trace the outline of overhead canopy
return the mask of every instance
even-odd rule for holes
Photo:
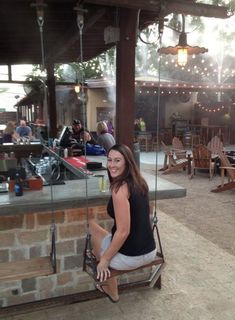
[[[76,20],[76,16],[77,12],[74,8],[82,5],[85,10],[84,16],[83,43],[83,60],[88,60],[98,55],[111,47],[114,43],[105,44],[104,37],[104,30],[109,26],[118,27],[118,8],[124,7],[140,11],[139,27],[142,28],[148,24],[157,21],[172,12],[203,16],[222,18],[228,17],[228,13],[227,8],[197,3],[193,0],[173,0],[163,1],[157,0],[153,1],[149,0],[86,0],[82,1],[66,0],[40,0],[39,3],[45,4],[44,11],[44,19],[43,32],[46,61],[61,63],[79,61],[80,57],[79,32]],[[36,7],[31,5],[36,3],[36,0],[1,0],[0,9],[0,21],[1,26],[0,41],[0,64],[20,64],[25,63],[40,64],[42,60],[41,57],[40,34],[36,16]]]
[[[215,6],[197,3],[193,0],[81,0],[77,1],[71,0],[1,0],[0,7],[0,22],[1,26],[0,41],[0,64],[41,64],[42,60],[41,39],[43,38],[45,57],[47,65],[48,104],[49,136],[56,137],[57,131],[54,63],[64,63],[90,60],[117,43],[116,96],[116,141],[132,147],[134,139],[133,132],[135,92],[134,82],[135,68],[136,28],[141,29],[154,22],[159,21],[159,28],[163,28],[164,17],[171,13],[221,18],[227,18],[229,14],[227,9],[221,6]],[[75,7],[84,9],[84,27],[82,31],[83,48],[81,56],[79,30],[77,24],[77,12]],[[110,36],[109,41],[104,41],[104,35],[106,27],[118,27],[120,31],[120,40],[118,41],[115,33]],[[35,3],[43,7],[44,15],[44,23],[40,30],[37,20]]]

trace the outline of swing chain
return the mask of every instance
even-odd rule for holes
[[[158,218],[155,210],[154,215],[152,220],[153,222],[153,226],[156,226],[158,222]]]
[[[53,173],[51,161],[51,155],[50,158],[50,181],[51,203],[51,216],[52,214],[50,230],[51,236],[51,247],[50,258],[53,271],[55,274],[57,269],[56,262],[56,227],[55,223],[54,210],[53,205],[54,207],[53,190],[52,183],[53,177]],[[45,68],[45,62],[44,41],[43,35],[44,17],[44,8],[48,6],[44,2],[44,0],[36,0],[36,2],[31,4],[31,7],[36,7],[37,21],[39,28],[40,35],[41,55],[42,60],[41,67],[41,71],[43,72]],[[42,83],[43,81],[44,97],[45,108],[47,111],[47,88],[45,80],[43,78]],[[49,126],[48,124],[48,129],[50,129]]]
[[[32,7],[36,7],[37,19],[38,27],[39,25],[40,37],[41,46],[42,62],[41,71],[44,71],[45,67],[44,47],[43,31],[44,21],[44,8],[47,7],[47,4],[44,3],[43,0],[36,0],[36,3],[32,3],[31,6]]]
[[[158,219],[156,210],[155,209],[154,213],[152,221],[153,221],[152,226],[152,232],[156,231],[157,241],[158,239],[159,249],[158,256],[162,257],[164,261],[164,256],[161,242],[160,235],[158,228]]]
[[[84,26],[84,13],[87,13],[88,11],[87,9],[83,9],[82,5],[79,5],[79,2],[75,8],[74,6],[74,10],[77,11],[77,18],[76,20],[78,28],[80,31],[81,34]]]
[[[97,274],[97,261],[95,256],[92,251],[91,238],[91,234],[88,232],[86,236],[85,249],[84,248],[83,261],[83,271],[87,272],[94,280],[96,280]]]
[[[50,254],[51,262],[53,269],[54,273],[56,273],[57,266],[56,265],[56,226],[54,222],[51,225],[50,229],[51,235],[51,250]]]

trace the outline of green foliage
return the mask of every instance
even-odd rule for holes
[[[223,0],[201,0],[197,2],[202,2],[208,4],[216,5],[225,6],[229,8],[230,8],[231,11],[234,11],[235,9],[235,0],[229,0],[231,1]]]
[[[111,65],[110,69],[114,70],[115,58],[115,52],[114,47],[105,53],[103,53],[99,56],[91,60],[80,63],[73,62],[68,64],[69,65],[58,64],[55,66],[55,70],[56,80],[60,82],[71,82],[76,83],[83,82],[89,79],[94,78],[92,79],[100,78],[108,74],[108,65]]]

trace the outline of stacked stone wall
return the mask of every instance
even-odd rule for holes
[[[89,275],[82,271],[83,253],[87,229],[86,208],[77,208],[75,209],[68,209],[54,212],[53,216],[56,226],[56,242],[57,264],[57,270],[56,274],[28,279],[12,281],[0,281],[0,307],[4,307],[39,300],[92,290],[94,289],[94,282]],[[52,220],[52,212],[35,212],[30,214],[20,215],[14,214],[6,216],[0,216],[0,262],[20,261],[26,259],[49,255],[51,248],[51,234],[50,227]],[[111,222],[107,215],[105,206],[93,207],[89,209],[89,214],[93,214],[100,224],[110,230]],[[140,280],[147,277],[144,271],[136,272],[123,275],[120,279],[121,283],[129,281]]]
[[[0,281],[0,307],[2,307],[34,301],[86,291],[94,289],[94,283],[90,276],[82,271],[83,253],[85,242],[86,230],[86,208],[77,208],[75,209],[68,209],[54,212],[53,216],[56,224],[56,242],[57,264],[57,273],[52,275],[14,281]],[[19,215],[0,216],[0,268],[2,262],[16,261],[49,255],[51,248],[51,234],[50,227],[52,219],[52,212],[35,213]],[[105,228],[110,229],[111,222],[107,215],[105,206],[89,207],[89,213],[93,215]],[[133,273],[129,273],[120,277],[120,282],[140,280],[146,277],[146,272],[140,271]]]

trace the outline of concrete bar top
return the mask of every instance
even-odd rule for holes
[[[24,191],[24,196],[16,197],[14,192],[4,193],[0,194],[0,215],[22,214],[27,213],[55,210],[80,207],[86,207],[87,203],[86,192],[87,190],[88,202],[88,206],[106,205],[110,194],[109,190],[102,192],[99,191],[99,178],[95,175],[104,175],[107,180],[107,171],[103,170],[94,172],[86,178],[83,179],[66,181],[64,185],[44,186],[42,190],[32,191]],[[182,187],[161,178],[157,176],[157,193],[156,191],[157,200],[182,197],[186,196],[186,189]],[[150,193],[149,191],[150,200],[155,200],[155,176],[147,173],[142,173],[149,186]],[[106,157],[89,156],[89,161],[101,161],[105,167]]]

